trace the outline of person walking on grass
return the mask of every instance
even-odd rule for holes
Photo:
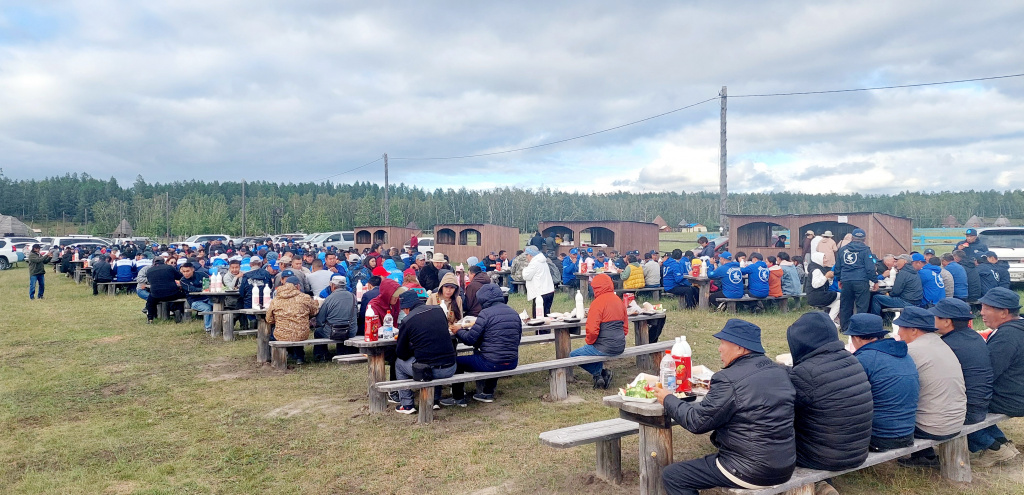
[[[35,299],[36,294],[41,301],[44,296],[45,284],[44,280],[45,272],[45,265],[50,262],[51,256],[48,254],[44,256],[40,254],[41,244],[34,244],[32,247],[28,257],[29,269],[29,294],[30,300]],[[36,287],[38,283],[38,295],[36,292]]]

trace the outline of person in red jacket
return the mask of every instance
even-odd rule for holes
[[[585,345],[571,352],[569,356],[614,356],[622,353],[625,348],[625,337],[628,332],[628,318],[622,300],[615,294],[613,282],[607,274],[601,274],[594,277],[591,283],[595,297],[587,314]],[[595,389],[600,388],[606,389],[611,385],[612,373],[604,368],[602,362],[579,365],[592,375]]]

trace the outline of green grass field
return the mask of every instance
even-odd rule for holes
[[[569,385],[570,401],[554,404],[541,399],[549,390],[545,374],[533,374],[500,381],[497,402],[438,412],[435,423],[420,427],[412,417],[392,413],[367,415],[365,365],[310,364],[283,373],[255,365],[255,341],[248,337],[231,343],[207,338],[199,322],[145,326],[141,300],[134,296],[91,296],[91,289],[50,273],[45,301],[28,301],[26,268],[0,272],[0,360],[0,425],[5,434],[0,446],[0,485],[4,493],[88,494],[415,493],[540,494],[565,493],[629,494],[638,492],[637,438],[623,439],[624,483],[616,487],[594,479],[594,448],[558,450],[540,445],[536,436],[546,430],[615,417],[617,411],[601,406],[602,391],[592,390],[586,373],[577,369],[577,383]],[[891,463],[835,479],[842,494],[1003,494],[1024,492],[1020,459],[1005,467],[977,471],[971,485],[954,485],[940,479],[936,473],[904,470]],[[712,334],[726,322],[726,315],[670,309],[666,336],[688,335],[696,363],[720,368]],[[762,327],[769,355],[788,352],[784,331],[799,313],[747,316]],[[713,451],[707,435],[696,436],[675,428],[675,459],[690,459]],[[554,352],[551,344],[524,347],[521,363],[552,359]],[[623,385],[638,372],[630,359],[612,363],[616,385]],[[1024,421],[1012,420],[1005,427],[1010,437],[1024,443]],[[567,296],[556,298],[556,310],[570,307]],[[521,310],[526,304],[520,295],[510,303]]]

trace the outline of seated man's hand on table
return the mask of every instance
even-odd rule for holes
[[[660,388],[654,388],[653,391],[656,397],[657,401],[661,404],[663,404],[666,397],[672,394],[673,392],[667,389],[658,387]]]

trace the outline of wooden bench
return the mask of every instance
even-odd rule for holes
[[[385,393],[402,390],[419,390],[418,420],[422,423],[430,423],[433,418],[433,387],[439,386],[512,376],[543,371],[550,372],[550,400],[564,400],[568,397],[566,376],[575,366],[643,355],[652,355],[652,360],[656,359],[654,355],[660,356],[665,350],[671,349],[675,341],[666,341],[630,347],[627,347],[622,354],[611,356],[580,356],[519,365],[516,369],[493,372],[476,372],[457,374],[451,377],[424,382],[405,380],[378,382],[373,387],[376,391]]]
[[[343,341],[334,340],[325,338],[319,338],[317,339],[309,339],[301,341],[270,341],[269,343],[271,350],[271,364],[273,368],[284,371],[287,367],[287,349],[294,347],[301,347],[317,345],[343,344]]]
[[[157,303],[157,318],[167,320],[171,319],[170,305],[173,303],[182,303],[186,309],[182,314],[191,314],[189,310],[187,300],[183,298],[167,301],[162,301]]]
[[[555,334],[540,334],[536,335],[521,336],[520,346],[535,344],[553,343],[555,339]],[[361,354],[334,355],[333,362],[340,364],[346,364],[361,363],[366,361],[366,356]],[[466,353],[474,351],[474,347],[460,343],[456,348],[456,352],[461,353]],[[575,334],[570,333],[570,339],[585,338],[585,333]]]
[[[728,312],[731,314],[737,314],[737,309],[736,304],[741,302],[774,301],[778,304],[778,306],[783,313],[788,313],[789,309],[788,304],[790,298],[797,297],[795,296],[790,296],[770,297],[759,298],[748,295],[741,298],[719,298],[717,302],[722,302],[726,303]]]
[[[113,281],[111,282],[107,282],[97,283],[97,286],[101,287],[111,296],[115,296],[119,287],[123,287],[125,294],[129,294],[129,289],[134,289],[137,284],[135,281]]]
[[[660,287],[645,287],[637,289],[619,289],[615,290],[616,295],[621,296],[626,293],[634,293],[638,294],[649,293],[651,294],[654,301],[659,301],[664,288],[659,286]]]
[[[236,332],[234,329],[235,319],[237,315],[245,315],[240,310],[228,310],[214,311],[207,311],[199,312],[200,315],[214,315],[214,330],[211,336],[216,338],[222,332],[217,329],[217,315],[221,316],[222,331],[224,341],[234,341],[236,336],[243,335],[255,335],[256,330],[241,330]]]
[[[972,476],[966,435],[1010,418],[1006,415],[989,413],[984,421],[976,424],[964,426],[960,434],[952,439],[943,441],[916,439],[913,446],[881,452],[870,452],[866,461],[859,466],[845,470],[832,472],[802,468],[797,468],[788,482],[776,486],[759,489],[719,489],[719,493],[741,495],[769,495],[783,493],[789,495],[813,495],[815,483],[902,457],[929,447],[934,447],[940,459],[940,472],[941,476],[952,481],[967,483],[972,482]]]
[[[596,472],[598,477],[614,484],[620,483],[622,478],[621,461],[621,438],[639,433],[639,423],[621,418],[607,420],[568,427],[541,433],[539,437],[542,444],[557,448],[569,448],[592,443],[596,444]]]
[[[881,310],[883,321],[883,326],[892,329],[892,322],[895,317],[895,313],[902,312],[904,308],[884,308]],[[885,316],[888,315],[888,317]]]

